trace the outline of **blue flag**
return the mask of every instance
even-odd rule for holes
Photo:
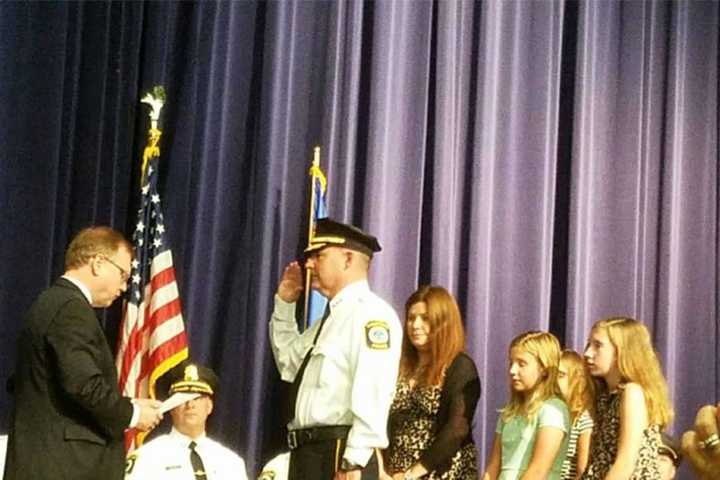
[[[311,222],[312,222],[311,235],[314,235],[316,221],[327,217],[326,192],[326,178],[318,165],[313,165],[310,171],[313,195]],[[310,289],[307,310],[307,327],[311,326],[322,317],[328,301],[327,298],[315,289]],[[307,239],[309,244],[311,239]]]

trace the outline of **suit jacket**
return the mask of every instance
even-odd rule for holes
[[[15,407],[10,431],[4,480],[121,480],[124,472],[124,429],[128,427],[132,416],[131,400],[120,396],[112,353],[94,311],[82,293],[73,283],[62,278],[41,294],[29,310],[19,337],[17,366],[14,381]]]

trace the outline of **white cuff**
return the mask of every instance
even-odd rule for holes
[[[364,448],[346,447],[343,458],[352,464],[360,465],[365,467],[374,453],[374,449],[370,448]]]
[[[137,425],[139,421],[140,414],[140,410],[139,406],[135,404],[134,400],[131,400],[133,409],[133,412],[130,423],[128,427],[129,428],[135,428]]]
[[[286,321],[290,320],[295,321],[294,317],[296,304],[295,302],[291,303],[286,302],[280,298],[277,294],[274,295],[275,302],[273,316],[274,318],[282,321]]]

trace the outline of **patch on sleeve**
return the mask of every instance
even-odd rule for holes
[[[373,320],[366,323],[365,328],[367,346],[372,349],[384,350],[390,348],[390,333],[388,324],[384,321],[380,320]]]
[[[134,468],[136,462],[137,456],[138,455],[134,453],[130,455],[126,458],[125,474],[129,476],[132,472]]]

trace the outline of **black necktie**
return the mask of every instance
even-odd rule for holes
[[[297,398],[304,373],[311,356],[312,351],[320,335],[322,329],[326,321],[330,314],[330,306],[328,302],[325,310],[311,347],[306,354],[299,370],[289,390],[289,416],[291,421],[294,418],[295,414]]]
[[[206,476],[205,469],[202,460],[200,456],[195,449],[197,444],[192,440],[189,445],[190,453],[190,459],[196,480],[205,480]]]

